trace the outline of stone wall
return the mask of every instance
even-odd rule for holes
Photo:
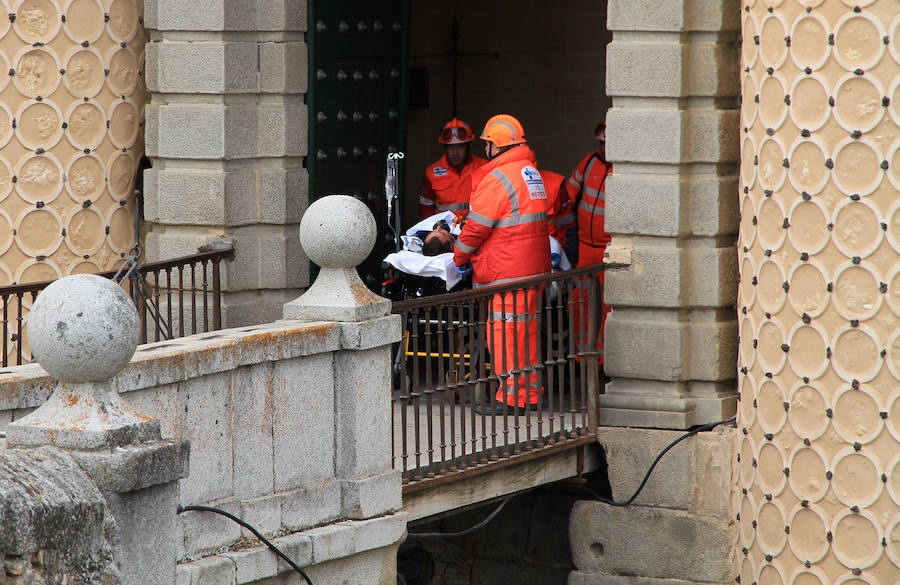
[[[743,2],[741,198],[739,320],[740,435],[735,457],[740,469],[741,512],[742,582],[767,582],[844,583],[895,583],[900,571],[900,346],[898,342],[900,222],[897,199],[900,191],[900,99],[899,2],[892,0],[852,3],[830,0],[819,2]]]
[[[731,584],[738,573],[738,544],[737,497],[730,492],[736,468],[731,462],[733,427],[719,427],[716,431],[700,433],[674,446],[659,463],[642,492],[629,507],[614,507],[604,503],[587,501],[576,502],[569,519],[569,534],[576,571],[569,575],[568,585],[662,585],[703,583]],[[607,428],[598,429],[598,438],[606,454],[609,480],[614,500],[627,500],[638,487],[655,456],[683,433],[675,431]]]
[[[147,86],[152,95],[146,116],[146,145],[154,168],[145,173],[145,220],[151,225],[146,244],[149,261],[193,254],[201,243],[217,238],[233,240],[237,250],[236,260],[226,267],[224,278],[223,320],[227,327],[272,321],[280,317],[283,303],[296,297],[300,288],[308,285],[308,263],[299,246],[297,227],[307,200],[307,175],[301,161],[307,150],[307,112],[303,100],[307,86],[306,1],[297,0],[215,0],[199,3],[182,0],[146,0],[146,24],[151,36],[146,53]]]
[[[213,505],[241,517],[269,537],[301,566],[307,566],[315,583],[344,579],[351,583],[388,583],[396,568],[396,547],[406,531],[406,516],[400,509],[400,474],[391,471],[389,386],[390,346],[383,343],[399,338],[399,320],[392,315],[375,320],[350,324],[283,321],[256,327],[227,330],[141,346],[124,372],[112,380],[115,387],[133,407],[160,420],[163,438],[191,441],[189,476],[178,482],[178,504]],[[179,560],[178,582],[204,585],[253,582],[270,578],[282,583],[289,568],[264,547],[247,544],[250,534],[229,520],[203,511],[180,514],[176,532],[171,535],[172,564]],[[36,363],[0,370],[0,428],[46,401],[55,383]],[[134,542],[130,549],[147,556]]]
[[[736,396],[735,370],[736,326],[734,311],[737,269],[734,242],[738,227],[737,178],[739,110],[738,38],[740,25],[739,0],[688,1],[610,0],[608,24],[614,38],[607,49],[607,92],[614,104],[607,118],[607,156],[615,165],[606,190],[606,228],[614,237],[609,252],[632,251],[632,269],[608,274],[606,282],[606,302],[614,308],[606,324],[605,372],[613,378],[600,402],[599,424],[648,427],[681,428],[726,418],[734,412]]]
[[[443,124],[452,117],[452,91],[451,28],[454,16],[459,20],[459,53],[495,53],[499,56],[465,56],[460,59],[458,115],[468,122],[478,136],[488,118],[497,113],[507,113],[517,116],[523,124],[530,144],[536,151],[541,167],[568,175],[584,155],[596,149],[592,131],[609,106],[605,90],[604,66],[608,40],[605,2],[519,2],[510,0],[487,2],[414,0],[411,4],[411,67],[428,67],[430,108],[409,111],[408,155],[404,162],[406,172],[405,211],[408,221],[418,214],[417,200],[424,168],[443,154],[438,138]],[[476,140],[473,150],[483,156],[483,143]],[[416,55],[441,55],[416,59]]]

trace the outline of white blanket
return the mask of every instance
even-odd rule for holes
[[[383,261],[405,273],[426,277],[438,277],[445,281],[447,290],[453,288],[461,279],[461,275],[456,271],[452,252],[445,253],[430,257],[408,250],[400,250],[402,251],[390,254]]]

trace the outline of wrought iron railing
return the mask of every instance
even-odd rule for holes
[[[592,441],[596,425],[596,403],[602,388],[599,377],[597,340],[600,310],[598,278],[607,265],[598,264],[512,284],[395,302],[392,311],[402,316],[405,336],[395,351],[392,400],[393,434],[392,451],[394,468],[402,471],[405,491],[417,489],[431,480],[477,472],[489,465],[549,450],[570,448]],[[540,396],[536,403],[529,389],[533,386]],[[499,413],[504,402],[511,406]]]
[[[131,278],[121,283],[137,306],[140,319],[141,343],[145,343],[222,329],[221,302],[221,261],[235,257],[234,247],[201,252],[194,255],[136,266],[143,280]],[[31,357],[27,342],[27,327],[25,318],[32,304],[42,290],[53,281],[0,286],[0,324],[2,331],[2,367],[30,362]],[[116,270],[99,274],[107,278],[114,278]]]

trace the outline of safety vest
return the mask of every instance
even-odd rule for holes
[[[540,173],[547,191],[548,198],[547,209],[549,234],[553,237],[564,247],[566,246],[566,228],[576,222],[573,206],[569,199],[563,183],[567,180],[564,175],[541,168]]]
[[[437,161],[426,168],[419,200],[421,218],[424,219],[438,212],[451,211],[458,215],[465,215],[469,208],[469,201],[472,189],[472,173],[485,164],[488,160],[470,154],[462,167],[458,171],[448,162],[446,154]]]
[[[477,287],[514,282],[550,273],[551,266],[547,222],[547,195],[544,184],[537,169],[534,154],[528,146],[522,145],[506,151],[476,171],[473,180],[474,189],[466,222],[456,244],[454,259],[457,267],[471,261],[473,272],[473,284]]]
[[[609,243],[611,238],[605,229],[605,188],[606,180],[612,169],[612,164],[603,161],[597,153],[592,153],[585,156],[567,180],[566,187],[569,198],[573,205],[577,205],[576,214],[577,218],[579,241],[584,244],[596,247],[605,246]]]

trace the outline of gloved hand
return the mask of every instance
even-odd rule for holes
[[[466,263],[461,266],[455,266],[455,269],[458,274],[463,275],[468,274],[472,272],[472,267],[470,263]]]

